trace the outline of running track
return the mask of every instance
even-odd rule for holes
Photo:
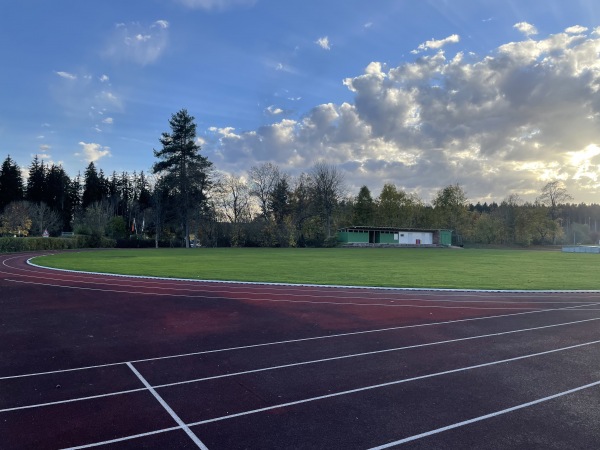
[[[600,293],[497,293],[408,291],[254,285],[144,279],[60,272],[32,267],[26,262],[33,254],[0,255],[0,449],[54,449],[58,448],[147,449],[349,449],[398,448],[407,449],[600,448]]]

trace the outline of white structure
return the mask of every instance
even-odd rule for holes
[[[562,252],[575,253],[589,253],[600,254],[600,246],[565,246],[563,247],[562,248]]]
[[[400,244],[408,244],[433,245],[433,232],[421,231],[403,231],[405,232],[394,233],[394,241]]]

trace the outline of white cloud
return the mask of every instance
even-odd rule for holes
[[[152,27],[157,27],[165,29],[169,27],[169,22],[165,20],[159,20],[155,21]]]
[[[315,42],[318,46],[325,50],[330,50],[331,48],[328,36],[323,36],[325,37],[318,38]]]
[[[113,118],[109,117],[102,119],[102,123],[107,124],[112,124],[114,123]]]
[[[77,76],[68,72],[60,71],[55,71],[55,74],[62,78],[70,80],[77,80]]]
[[[447,37],[443,39],[437,40],[433,39],[425,42],[419,45],[417,49],[410,52],[414,54],[431,49],[439,49],[443,47],[448,44],[457,43],[460,41],[460,36],[456,34]]]
[[[285,111],[280,108],[273,106],[275,105],[270,105],[265,109],[265,113],[266,113],[273,116],[283,114],[284,112]]]
[[[39,146],[39,149],[44,152],[50,149],[51,147],[52,146],[45,144],[43,144]]]
[[[519,22],[512,27],[516,29],[520,32],[527,36],[531,36],[539,34],[537,28],[533,25],[526,22]]]
[[[299,120],[284,119],[252,131],[235,133],[231,128],[213,128],[214,139],[208,139],[207,146],[214,151],[219,167],[239,173],[260,161],[273,161],[292,174],[304,171],[317,159],[324,157],[345,170],[355,192],[363,184],[369,186],[375,195],[384,182],[392,182],[429,200],[440,187],[458,182],[464,185],[471,199],[499,200],[514,192],[533,200],[547,180],[554,177],[565,180],[567,188],[577,201],[596,201],[600,194],[600,87],[600,61],[596,52],[600,45],[600,35],[594,38],[559,32],[548,37],[508,43],[481,57],[467,53],[448,58],[440,52],[389,68],[378,62],[370,63],[363,74],[344,80],[354,97],[351,103],[318,105]]]
[[[100,82],[108,82],[109,80],[109,76],[104,74],[99,77]]]
[[[169,23],[165,20],[158,20],[147,26],[137,23],[124,24],[122,23],[116,25],[108,40],[107,45],[103,53],[106,57],[120,61],[133,62],[142,65],[146,65],[156,62],[164,52],[167,46],[168,40],[168,33]]]
[[[181,4],[189,8],[194,9],[201,9],[209,11],[222,11],[231,9],[239,7],[247,7],[254,6],[257,0],[175,0],[176,2]]]
[[[76,156],[82,156],[86,162],[95,162],[103,157],[111,155],[109,147],[104,147],[99,144],[95,143],[91,143],[79,142],[79,144],[82,148],[82,153],[75,153]]]
[[[582,26],[576,25],[577,26],[572,26],[565,29],[565,32],[571,34],[580,34],[585,32],[588,31],[588,28]]]

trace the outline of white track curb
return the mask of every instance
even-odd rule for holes
[[[553,294],[576,293],[600,293],[600,290],[522,290],[514,289],[510,290],[496,289],[463,289],[441,288],[421,288],[399,287],[356,286],[346,285],[330,285],[295,283],[259,282],[246,281],[197,279],[177,278],[131,275],[105,273],[54,268],[37,265],[31,261],[33,258],[41,256],[52,256],[51,255],[37,255],[26,260],[27,264],[34,267],[47,270],[93,275],[100,275],[113,277],[158,280],[177,281],[204,283],[232,284],[265,286],[310,287],[340,289],[352,289],[402,291],[448,292],[500,293],[528,293]]]

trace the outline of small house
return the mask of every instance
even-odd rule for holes
[[[388,246],[451,246],[452,231],[447,229],[428,229],[384,227],[352,226],[339,229],[337,235],[338,241],[345,245],[367,246],[371,245]]]

